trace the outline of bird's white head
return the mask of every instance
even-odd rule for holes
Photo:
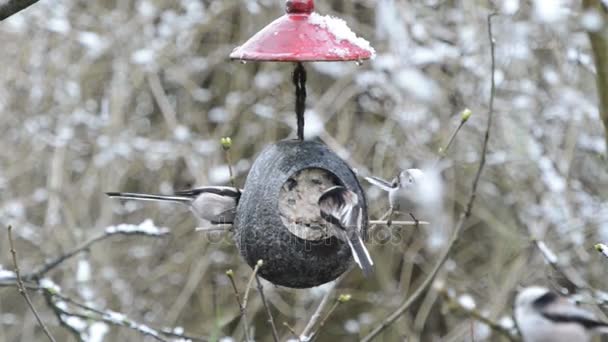
[[[415,185],[421,183],[424,177],[424,173],[421,169],[412,168],[402,171],[399,176],[399,180],[401,187],[407,187]]]
[[[530,286],[532,287],[527,287],[521,290],[517,295],[515,301],[515,308],[522,308],[531,306],[534,302],[543,296],[547,294],[550,290],[544,287],[536,286]]]

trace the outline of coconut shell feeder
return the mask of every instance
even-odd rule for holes
[[[265,264],[259,271],[259,275],[277,285],[295,288],[313,287],[334,280],[348,269],[353,260],[348,244],[333,236],[321,223],[317,203],[321,193],[332,186],[340,185],[355,193],[362,202],[363,218],[363,236],[365,240],[367,225],[367,205],[365,196],[355,174],[348,164],[321,142],[304,140],[306,88],[306,71],[302,62],[321,61],[362,61],[373,57],[375,53],[367,41],[356,36],[341,19],[314,13],[314,0],[287,0],[286,5],[286,14],[269,24],[242,45],[234,49],[230,56],[232,60],[288,62],[294,63],[293,82],[295,86],[295,109],[297,121],[297,139],[281,141],[266,147],[256,159],[247,177],[243,192],[238,205],[234,226],[236,245],[246,262],[253,267],[260,258]]]

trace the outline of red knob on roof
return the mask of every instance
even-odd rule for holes
[[[286,14],[271,23],[256,34],[242,45],[234,49],[230,55],[231,59],[258,61],[286,61],[290,62],[305,61],[348,61],[369,59],[375,55],[375,51],[365,39],[358,37],[349,28],[344,20],[329,16],[323,16],[314,12],[314,0],[286,0]]]
[[[314,10],[314,0],[287,0],[286,5],[286,13],[291,14],[311,14]]]

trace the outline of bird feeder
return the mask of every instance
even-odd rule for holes
[[[253,267],[260,258],[265,264],[259,271],[260,276],[278,285],[296,288],[303,288],[317,286],[335,279],[348,269],[353,259],[348,245],[310,223],[320,212],[316,206],[320,192],[332,186],[341,185],[356,193],[362,204],[364,221],[362,234],[365,239],[367,226],[367,206],[365,196],[355,174],[348,164],[321,142],[304,140],[304,118],[306,95],[306,72],[302,62],[321,61],[362,61],[373,57],[375,52],[368,42],[354,34],[343,20],[314,13],[314,0],[287,0],[286,5],[286,14],[269,24],[242,45],[234,49],[230,56],[232,60],[290,62],[295,63],[293,78],[295,89],[295,109],[297,121],[297,139],[281,141],[269,146],[258,156],[249,173],[239,202],[234,226],[237,247],[248,264]]]

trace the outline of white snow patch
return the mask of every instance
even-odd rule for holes
[[[348,319],[344,324],[344,330],[351,334],[355,334],[359,332],[360,330],[360,325],[358,321],[353,319]]]
[[[155,60],[156,56],[156,54],[153,50],[149,49],[141,49],[132,53],[131,57],[131,61],[135,64],[142,65],[150,64],[151,63]]]
[[[516,13],[519,10],[520,6],[520,1],[518,0],[506,0],[502,1],[502,10],[505,14],[512,15]]]
[[[474,298],[469,294],[464,294],[460,296],[457,298],[459,305],[466,310],[470,311],[475,309],[476,308],[476,304]]]
[[[214,184],[222,184],[228,182],[230,179],[230,174],[229,170],[228,165],[224,164],[223,165],[217,166],[210,169],[208,175],[210,181]]]
[[[79,260],[77,269],[76,278],[77,282],[86,282],[90,280],[91,278],[91,267],[89,261],[85,260]]]
[[[189,139],[191,135],[190,132],[189,128],[183,125],[179,125],[175,128],[174,133],[174,137],[179,141],[184,142]]]
[[[143,234],[153,236],[159,236],[167,234],[169,231],[169,229],[165,227],[157,227],[151,219],[147,219],[139,225],[126,224],[122,224],[114,226],[110,226],[105,229],[106,234]]]
[[[104,340],[105,335],[109,332],[109,328],[107,324],[100,322],[95,322],[90,325],[90,326],[88,330],[89,336],[86,342],[103,342]]]
[[[424,101],[433,101],[437,99],[440,92],[440,90],[435,81],[426,76],[426,75],[417,69],[413,68],[407,68],[399,71],[394,77],[397,85],[404,90],[410,93],[417,98]]]
[[[66,18],[52,18],[46,22],[46,26],[50,31],[63,34],[67,34],[70,30],[71,26],[69,22]]]
[[[536,15],[541,21],[546,22],[555,22],[563,18],[566,13],[566,9],[564,6],[564,0],[534,0],[534,11]]]
[[[16,278],[16,274],[12,271],[7,270],[3,269],[2,265],[0,265],[0,281],[5,280],[13,280]]]
[[[566,182],[564,178],[558,173],[554,166],[553,162],[549,158],[542,156],[539,161],[539,166],[542,173],[541,175],[544,183],[552,192],[562,192],[566,187]]]
[[[108,40],[98,34],[94,32],[87,31],[83,31],[78,34],[77,39],[82,45],[89,49],[89,53],[94,56],[100,55],[110,44]]]
[[[111,321],[115,323],[120,325],[127,321],[127,317],[123,314],[118,312],[110,311],[108,311],[104,316],[106,319]]]
[[[585,11],[581,17],[581,24],[585,30],[592,32],[597,32],[601,30],[604,24],[602,16],[598,11],[594,10]]]
[[[514,329],[515,327],[515,323],[512,317],[508,316],[503,316],[503,317],[499,319],[498,324],[502,327],[508,330]]]
[[[87,322],[82,319],[78,317],[70,316],[68,316],[64,318],[67,325],[71,327],[80,332],[81,332],[87,328]]]
[[[306,110],[305,115],[306,119],[305,132],[305,138],[311,139],[319,136],[323,132],[324,128],[324,123],[322,119],[315,110]]]
[[[59,293],[61,292],[61,288],[49,278],[43,278],[40,282],[40,287],[44,289],[48,290],[54,293]]]
[[[309,17],[309,23],[327,30],[340,42],[344,40],[365,50],[370,52],[373,59],[376,53],[374,49],[367,40],[359,37],[350,29],[345,21],[341,19],[327,15],[323,16],[313,11]]]

